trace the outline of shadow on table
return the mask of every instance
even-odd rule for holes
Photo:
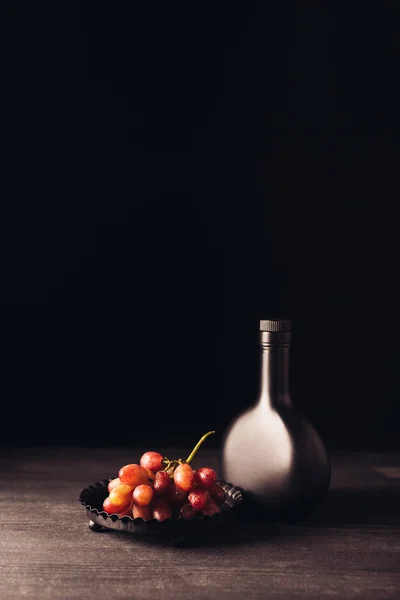
[[[282,523],[269,521],[262,512],[255,510],[243,511],[229,528],[214,532],[203,539],[182,540],[184,546],[220,546],[272,540],[279,538],[296,538],[309,534],[311,530],[317,531],[326,528],[359,528],[363,529],[395,526],[400,527],[400,485],[389,489],[345,490],[332,490],[318,510],[306,520],[301,520],[295,523]]]
[[[344,489],[330,491],[324,502],[316,512],[307,519],[301,520],[296,523],[282,523],[269,520],[263,511],[257,510],[254,506],[241,510],[227,527],[222,527],[203,536],[185,538],[181,537],[162,538],[150,536],[135,539],[143,542],[148,546],[153,544],[180,547],[219,547],[270,541],[275,541],[279,538],[287,541],[310,535],[310,531],[319,532],[326,528],[359,528],[363,529],[396,526],[400,526],[400,485],[387,489],[348,490]]]
[[[362,489],[358,490],[348,489],[331,490],[324,503],[308,522],[308,526],[327,526],[331,527],[352,526],[370,527],[386,525],[400,525],[400,485],[396,484],[389,488]]]

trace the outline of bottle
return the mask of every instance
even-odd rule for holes
[[[235,418],[224,434],[221,451],[221,472],[223,480],[241,488],[253,508],[260,508],[265,516],[274,520],[291,522],[307,518],[318,506],[329,490],[331,476],[329,455],[319,435],[310,423],[293,407],[289,386],[289,357],[291,337],[291,322],[283,319],[260,320],[261,374],[259,392],[255,403]]]

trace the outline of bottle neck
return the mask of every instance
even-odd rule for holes
[[[270,346],[261,345],[261,374],[259,402],[263,404],[267,403],[272,406],[282,405],[291,406],[289,386],[289,355],[290,349],[289,345],[279,346],[268,345]]]

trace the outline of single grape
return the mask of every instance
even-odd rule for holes
[[[184,491],[190,491],[193,486],[194,482],[194,472],[190,465],[185,463],[179,465],[176,469],[174,473],[174,481],[177,488]]]
[[[146,521],[152,520],[153,516],[153,510],[151,506],[152,505],[140,506],[134,504],[132,510],[133,518],[141,518]]]
[[[146,484],[141,484],[134,489],[133,494],[133,501],[136,505],[143,506],[149,505],[153,499],[154,495],[154,491],[152,487]]]
[[[189,503],[185,503],[182,507],[180,511],[180,517],[186,520],[190,520],[194,518],[195,517],[197,513]]]
[[[207,489],[200,487],[196,487],[191,490],[188,496],[188,500],[193,509],[197,511],[202,511],[206,505],[209,499],[209,494]]]
[[[152,506],[153,510],[152,517],[158,521],[163,521],[167,519],[171,518],[172,515],[171,508],[165,499],[161,498],[156,498],[154,501]]]
[[[122,467],[119,471],[118,475],[121,482],[130,486],[134,487],[141,484],[147,483],[149,478],[147,470],[143,467],[137,464],[129,464]]]
[[[116,487],[121,484],[119,477],[118,477],[109,481],[108,486],[108,490],[109,492]]]
[[[142,455],[140,461],[140,465],[145,468],[149,469],[155,473],[156,472],[163,469],[164,465],[163,464],[163,456],[157,452],[152,451],[148,451]]]
[[[189,492],[178,489],[173,481],[172,481],[170,485],[165,493],[165,497],[172,509],[179,508],[181,507],[183,503],[187,501],[188,493]]]
[[[225,499],[226,495],[224,490],[220,485],[216,484],[215,484],[210,488],[208,489],[210,496],[210,498],[214,500],[217,504],[222,505],[225,501]]]
[[[163,495],[171,487],[172,481],[169,475],[164,471],[158,471],[155,476],[153,484],[154,492],[158,495]]]
[[[111,501],[109,497],[108,497],[104,500],[103,505],[103,510],[109,514],[117,514],[121,512],[121,507],[118,505],[114,505]],[[129,506],[129,502],[128,505],[126,506]]]
[[[120,512],[126,509],[132,501],[132,497],[133,487],[125,484],[121,484],[114,488],[109,494],[109,498],[111,503],[119,509],[117,512]]]
[[[221,512],[221,508],[220,507],[214,500],[210,498],[202,511],[204,515],[208,516],[212,516]]]
[[[209,488],[213,486],[217,479],[217,474],[215,470],[206,466],[195,471],[195,482],[205,488]]]

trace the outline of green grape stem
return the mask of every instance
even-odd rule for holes
[[[166,465],[164,471],[169,472],[170,477],[173,478],[175,470],[179,465],[184,464],[189,464],[196,454],[200,447],[207,438],[211,435],[215,433],[215,431],[210,431],[203,435],[202,437],[193,449],[186,460],[184,461],[180,458],[177,460],[170,460],[165,456],[162,462]]]
[[[215,431],[210,431],[203,435],[202,437],[196,445],[186,460],[185,463],[190,463],[199,449],[200,447],[207,438],[211,435],[215,433]]]

